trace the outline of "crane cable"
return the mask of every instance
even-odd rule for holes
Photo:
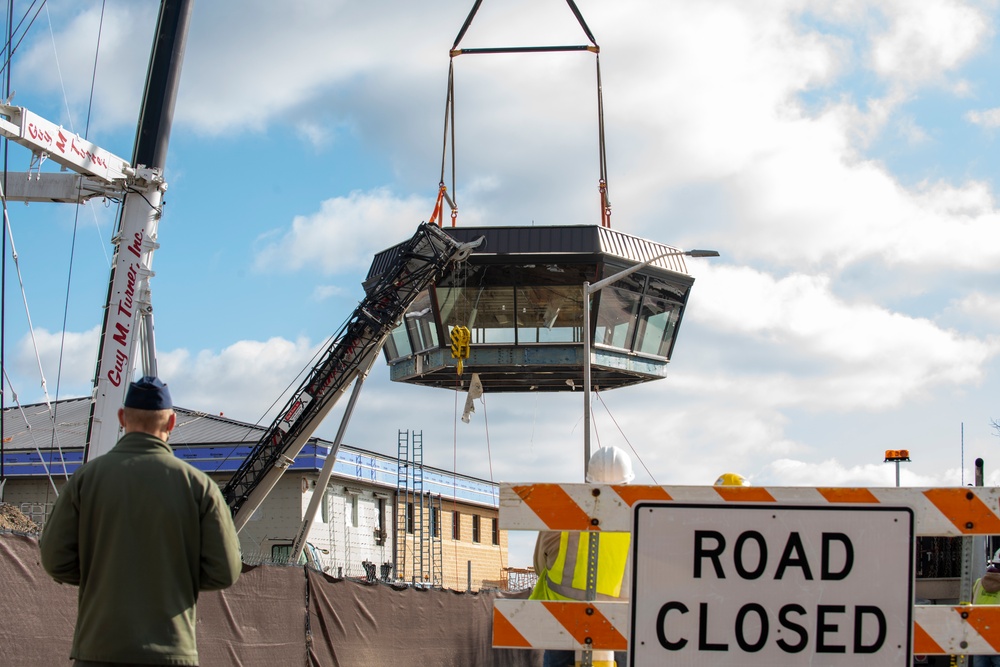
[[[454,107],[454,57],[450,57],[449,66],[444,125],[444,137],[442,151],[441,171],[439,182],[439,190],[435,206],[429,222],[443,227],[442,205],[446,199],[451,208],[452,227],[456,226],[458,210],[454,198],[449,196],[445,182],[445,174],[449,142],[449,129],[451,134],[450,138],[451,154],[451,182],[452,192],[455,192],[455,172],[456,174]]]
[[[589,45],[511,47],[468,48],[464,49],[458,47],[482,4],[482,0],[476,0],[457,36],[450,51],[440,180],[438,194],[430,221],[441,226],[443,218],[443,204],[447,201],[451,208],[452,227],[456,225],[458,208],[455,202],[456,189],[454,72],[454,58],[459,55],[470,54],[588,51],[595,54],[597,91],[599,160],[599,183],[601,227],[611,227],[611,207],[608,182],[605,140],[603,94],[600,66],[600,48],[574,0],[565,0],[589,41]],[[449,142],[449,137],[451,145],[451,195],[449,196],[445,181],[445,175]]]
[[[41,388],[52,428],[51,441],[49,447],[49,462],[53,460],[53,450],[57,451],[61,462],[63,477],[68,478],[62,445],[59,439],[57,423],[58,402],[61,382],[69,302],[69,295],[72,279],[77,233],[79,222],[79,206],[75,213],[65,300],[56,377],[55,402],[50,399],[28,304],[28,300],[20,268],[19,257],[14,244],[13,228],[10,221],[5,188],[0,188],[0,204],[2,208],[4,235],[4,258],[3,275],[0,279],[0,287],[5,293],[6,285],[6,247],[8,238],[20,289],[30,336],[40,377]],[[43,8],[47,12],[50,38],[55,42],[52,27],[52,21],[45,1],[43,0],[15,45],[13,45],[13,33],[9,33],[5,47],[6,58],[1,69],[4,76],[6,87],[9,92],[11,73],[11,60],[14,52],[24,38]],[[84,137],[88,137],[93,103],[96,74],[106,1],[102,3],[94,61]],[[19,408],[21,407],[14,387],[4,367],[3,375]],[[52,479],[51,466],[46,466],[43,458],[41,459],[53,491],[57,497],[58,493]],[[4,183],[7,177],[7,152],[8,140],[5,140],[4,161]],[[69,105],[64,86],[63,99],[69,113]],[[8,26],[12,23],[11,9],[8,13]],[[57,56],[56,63],[62,83],[61,71]],[[24,23],[24,16],[18,24],[18,30]],[[69,114],[70,122],[72,130],[72,115]],[[5,321],[5,308],[3,317]]]

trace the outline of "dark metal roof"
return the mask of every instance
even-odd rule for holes
[[[66,448],[84,448],[91,403],[90,397],[61,400],[52,404],[52,410],[57,426],[58,442],[54,442],[52,425],[53,419],[46,404],[42,403],[3,409],[4,430],[4,450],[9,451],[44,449],[55,446]],[[216,443],[255,443],[263,436],[263,428],[225,418],[175,406],[177,425],[171,434],[170,441],[172,445]]]
[[[460,227],[444,228],[445,233],[462,242],[472,242],[484,236],[485,242],[473,251],[470,261],[491,257],[518,256],[522,255],[551,256],[562,261],[573,255],[592,260],[599,255],[609,255],[626,260],[631,263],[640,263],[658,255],[677,249],[667,245],[647,240],[615,230],[594,225],[518,226]],[[390,263],[399,249],[398,244],[381,252],[374,257],[367,279],[380,275]],[[687,275],[687,270],[683,255],[676,255],[656,260],[651,266]]]

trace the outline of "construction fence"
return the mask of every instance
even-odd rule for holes
[[[491,646],[494,601],[505,594],[495,590],[472,593],[391,585],[336,578],[299,566],[265,566],[246,566],[238,582],[228,590],[201,594],[198,605],[198,648],[202,665],[342,667],[376,667],[421,663],[445,667],[542,667],[542,651],[495,649]],[[0,531],[0,581],[4,581],[4,595],[0,597],[0,665],[48,666],[63,664],[68,660],[76,617],[77,588],[55,583],[40,566],[36,536]]]

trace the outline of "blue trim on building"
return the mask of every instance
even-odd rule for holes
[[[32,452],[27,451],[5,452],[3,456],[5,474],[12,478],[45,477],[47,472],[56,478],[71,475],[82,465],[83,452],[80,448],[61,452],[56,451]],[[451,499],[498,508],[499,486],[489,482],[425,467],[423,473],[423,489],[425,493]],[[382,486],[393,490],[397,488],[398,463],[395,458],[361,451],[344,446],[338,452],[334,472],[339,477]],[[206,473],[220,473],[235,472],[252,450],[252,444],[232,446],[178,446],[174,455]],[[320,472],[330,451],[330,447],[309,442],[301,451],[289,469],[295,471]],[[407,469],[412,476],[412,462]],[[408,485],[412,493],[412,477]]]

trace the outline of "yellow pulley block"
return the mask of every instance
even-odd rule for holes
[[[451,329],[451,353],[452,357],[458,360],[457,365],[457,375],[463,374],[463,361],[469,357],[470,351],[471,332],[467,327],[461,326],[456,326]]]

